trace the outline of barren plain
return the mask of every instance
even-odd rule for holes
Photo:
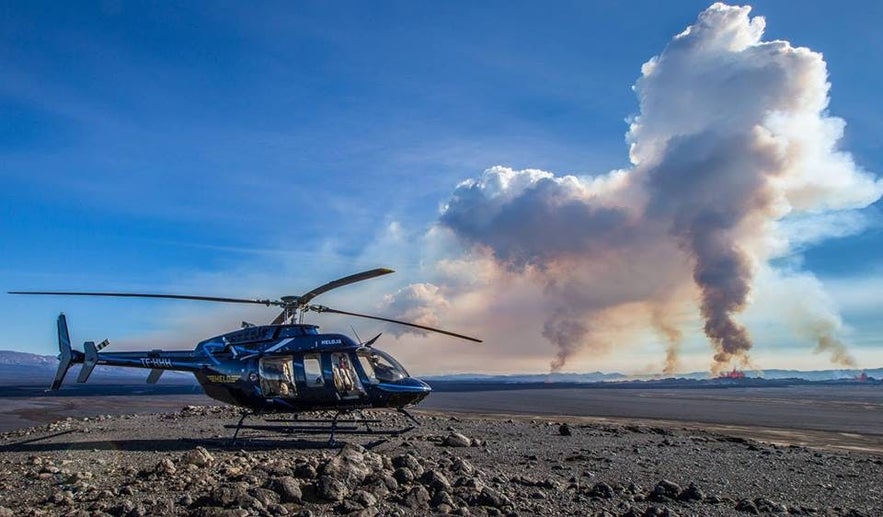
[[[883,400],[879,386],[809,387],[791,389],[640,390],[594,389],[540,389],[433,393],[414,413],[422,425],[400,436],[342,431],[335,446],[328,446],[326,434],[288,434],[248,428],[234,446],[228,440],[240,412],[195,394],[2,397],[5,432],[0,437],[0,515],[406,515],[443,514],[466,515],[800,515],[883,516]],[[366,414],[383,421],[374,427],[401,429],[409,423],[395,412],[371,411]],[[254,419],[251,424],[281,426],[288,424]]]

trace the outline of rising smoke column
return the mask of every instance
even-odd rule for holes
[[[641,107],[627,134],[632,168],[596,176],[559,176],[543,171],[494,167],[457,187],[438,221],[465,243],[474,257],[490,258],[506,273],[527,276],[543,287],[544,336],[558,348],[550,368],[557,371],[581,348],[604,352],[620,344],[604,341],[604,323],[621,311],[630,311],[663,334],[669,343],[667,364],[676,365],[680,332],[669,308],[696,302],[706,335],[714,349],[713,372],[750,363],[751,335],[737,318],[750,302],[758,269],[772,270],[772,281],[779,281],[770,259],[793,253],[792,237],[784,223],[797,216],[810,220],[837,211],[863,208],[881,197],[881,184],[854,164],[850,156],[836,148],[845,124],[826,113],[829,85],[822,55],[781,41],[763,42],[764,18],[749,18],[750,8],[714,4],[643,67],[635,88]],[[846,364],[851,360],[837,334],[841,323],[836,313],[795,309],[795,335],[811,335],[818,349],[830,352],[832,361]],[[818,297],[824,294],[809,288],[787,303],[799,306],[801,295]]]

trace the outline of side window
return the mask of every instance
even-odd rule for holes
[[[360,352],[357,357],[363,370],[368,378],[368,381],[373,384],[378,382],[374,369],[372,361],[368,354]]]
[[[324,386],[324,380],[322,374],[320,359],[318,354],[304,355],[304,369],[306,385],[309,387],[319,387]]]

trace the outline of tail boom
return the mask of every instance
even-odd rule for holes
[[[97,365],[148,369],[152,371],[147,379],[149,383],[156,383],[164,370],[195,372],[206,366],[205,356],[189,351],[168,351],[156,350],[137,352],[124,352],[106,353],[99,352],[110,343],[106,340],[96,345],[92,340],[84,343],[85,353],[72,349],[66,318],[62,312],[57,321],[59,352],[59,366],[49,390],[55,391],[59,389],[71,365],[83,364],[77,379],[78,383],[86,382]]]

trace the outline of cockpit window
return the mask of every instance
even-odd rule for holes
[[[368,377],[370,382],[392,382],[397,381],[409,376],[404,367],[388,354],[382,351],[371,348],[363,348],[358,351],[357,355],[363,369]]]

